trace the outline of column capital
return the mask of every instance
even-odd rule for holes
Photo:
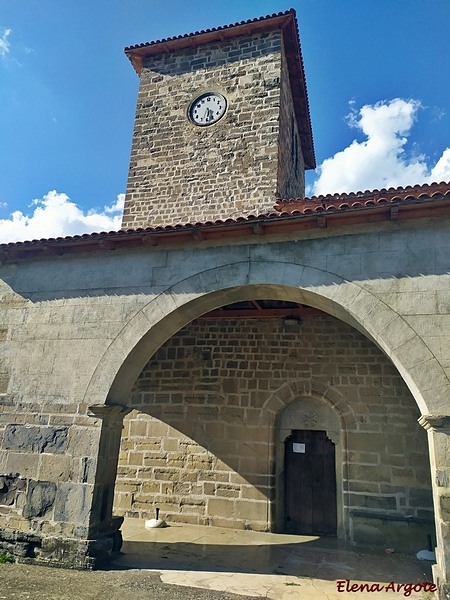
[[[450,433],[450,415],[437,415],[429,414],[427,415],[422,415],[418,420],[419,424],[427,430],[436,430],[441,432]]]
[[[106,418],[121,419],[133,409],[127,407],[119,405],[99,405],[92,405],[88,407],[88,416],[104,419]]]

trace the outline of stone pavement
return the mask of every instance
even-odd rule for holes
[[[162,583],[238,594],[242,596],[275,600],[289,600],[312,599],[334,600],[349,598],[360,600],[377,597],[376,592],[382,592],[382,598],[411,598],[425,600],[433,596],[417,586],[420,582],[431,581],[431,563],[418,560],[414,557],[393,553],[357,548],[334,538],[323,538],[277,534],[172,523],[168,528],[145,530],[143,520],[126,518],[122,528],[124,539],[123,554],[113,563],[112,568],[146,569],[160,573]],[[360,586],[363,582],[371,586],[361,591]],[[410,589],[407,584],[416,584],[416,591]],[[345,581],[339,587],[337,581]]]

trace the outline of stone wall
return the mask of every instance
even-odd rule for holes
[[[280,91],[280,114],[279,137],[278,170],[278,183],[277,196],[280,198],[296,198],[305,196],[305,182],[304,163],[301,144],[295,114],[286,56],[283,50],[281,65],[282,71]]]
[[[82,404],[32,403],[20,403],[4,395],[0,400],[0,550],[9,551],[22,561],[32,561],[44,564],[56,564],[79,568],[90,568],[106,559],[114,545],[113,536],[104,535],[99,519],[91,509],[93,499],[101,503],[104,492],[97,472],[98,460],[98,446],[101,430],[96,421],[86,414],[87,406]],[[95,538],[104,540],[95,549]],[[115,530],[121,525],[118,519]]]
[[[342,505],[348,529],[350,510],[365,511],[376,515],[385,514],[429,519],[433,517],[428,449],[425,432],[417,422],[419,411],[409,391],[390,361],[368,340],[354,329],[330,316],[305,318],[300,326],[286,326],[282,320],[196,320],[172,337],[150,360],[136,383],[130,402],[134,410],[125,420],[117,478],[115,513],[128,516],[153,517],[157,505],[165,520],[265,530],[273,527],[273,506],[276,498],[274,412],[270,402],[277,404],[278,413],[293,400],[283,391],[288,383],[303,397],[319,393],[332,399],[348,424],[341,456],[344,476]]]
[[[281,32],[275,31],[150,57],[144,61],[138,98],[126,199],[122,227],[126,228],[221,219],[271,211],[278,192],[291,190],[278,180],[277,164],[278,140],[282,135],[281,147],[289,146],[291,121],[286,104],[292,103],[286,69],[282,86],[283,104],[287,119],[279,122],[282,39]],[[225,116],[213,126],[199,127],[190,122],[187,115],[190,103],[205,91],[218,91],[227,98],[228,106]],[[303,163],[299,158],[298,168],[301,172]],[[283,164],[292,159],[288,156]]]

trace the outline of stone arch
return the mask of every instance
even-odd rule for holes
[[[228,264],[203,271],[187,278],[149,300],[148,304],[124,326],[120,333],[110,344],[96,368],[87,387],[85,397],[89,404],[125,404],[133,384],[148,358],[168,339],[183,326],[210,310],[235,301],[258,298],[270,298],[300,302],[322,310],[353,326],[377,345],[391,360],[410,389],[422,413],[439,413],[445,406],[449,383],[444,371],[423,340],[396,310],[360,283],[346,281],[339,276],[323,270],[282,261],[272,261],[269,269],[267,261]]]
[[[273,415],[274,421],[296,398],[303,397],[312,397],[322,401],[329,405],[339,415],[339,419],[343,428],[355,425],[354,413],[351,409],[351,406],[339,392],[327,383],[317,378],[312,379],[288,382],[269,396],[262,409]]]
[[[265,298],[295,301],[320,309],[352,326],[377,345],[391,360],[408,386],[423,414],[444,412],[448,382],[442,367],[421,338],[396,310],[361,282],[349,282],[334,274],[320,269],[279,261],[261,261],[255,262],[240,262],[209,269],[189,277],[155,296],[123,328],[106,350],[93,373],[85,395],[86,402],[96,410],[126,407],[132,386],[147,361],[163,343],[186,324],[214,308],[237,301]],[[114,487],[120,441],[120,436],[115,435],[107,416],[101,430],[107,427],[110,435],[105,437],[105,451],[100,453],[97,470],[101,475],[102,497],[108,496],[108,515],[112,514],[112,491]]]
[[[88,404],[110,411],[126,404],[132,386],[148,358],[168,339],[183,326],[205,313],[224,304],[247,299],[266,298],[295,301],[320,309],[352,326],[377,345],[390,359],[411,391],[422,414],[445,414],[449,383],[442,367],[425,342],[407,322],[393,304],[389,305],[385,298],[377,296],[375,286],[361,282],[349,282],[334,274],[323,270],[282,261],[262,261],[256,262],[246,261],[212,268],[193,275],[149,299],[148,303],[138,314],[125,324],[119,335],[112,341],[99,362],[87,387],[85,397]],[[98,470],[104,473],[109,485],[114,485],[114,468],[103,468],[100,455]],[[272,409],[279,401],[283,405],[282,400],[273,398],[267,408]],[[319,390],[319,397],[324,398],[323,390]],[[109,443],[109,455],[114,444]],[[329,389],[326,398],[333,394]]]

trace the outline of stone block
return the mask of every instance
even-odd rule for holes
[[[385,536],[383,532],[378,528],[372,525],[368,525],[363,523],[360,523],[354,526],[353,539],[355,543],[367,546],[373,545],[380,546],[385,544]]]
[[[413,486],[420,481],[412,469],[408,468],[393,467],[392,472],[392,483],[399,485]],[[427,473],[427,477],[429,477],[429,473]]]
[[[141,489],[142,493],[146,494],[150,494],[159,493],[161,488],[161,484],[159,482],[155,482],[151,481],[153,482],[146,482],[141,485]]]
[[[42,454],[40,458],[39,473],[39,479],[43,481],[68,481],[71,464],[71,457],[67,455],[63,456],[47,454]]]
[[[23,452],[20,453],[16,452],[9,452],[6,463],[6,475],[19,475],[24,478],[37,479],[39,462],[40,456],[37,454],[31,454]]]
[[[240,500],[236,500],[236,517],[239,519],[243,519],[247,521],[262,521],[267,522],[268,512],[268,506],[267,502],[252,501]]]
[[[178,481],[180,478],[180,473],[179,469],[163,469],[157,468],[159,469],[154,469],[154,476],[156,480],[163,481]]]
[[[69,430],[68,452],[73,456],[82,457],[87,457],[96,456],[96,449],[98,448],[101,430],[100,427],[88,427],[72,426]]]
[[[140,487],[140,486],[139,482],[119,481],[117,481],[115,487],[115,491],[118,492],[133,493],[138,491]],[[153,484],[158,486],[159,489],[159,484]]]
[[[4,476],[0,476],[0,505],[5,506],[11,506],[15,503],[18,491],[23,491],[26,487],[26,480],[17,476],[13,477]]]
[[[179,467],[183,464],[181,461],[169,461],[164,458],[157,458],[153,456],[143,456],[143,466],[150,466],[152,469],[156,467],[166,466]]]
[[[218,489],[216,492],[216,496],[219,497],[233,498],[237,498],[241,495],[240,494],[239,490],[235,489]]]
[[[208,516],[213,517],[231,518],[235,517],[235,502],[234,500],[210,498],[207,502],[207,512]]]
[[[68,428],[45,427],[41,427],[25,425],[6,425],[3,441],[3,447],[10,450],[17,450],[25,452],[43,452],[57,454],[61,454],[65,452],[67,448],[68,436]]]
[[[399,434],[395,435],[386,435],[386,449],[388,454],[404,454],[405,450],[403,435]]]
[[[179,440],[176,438],[169,438],[167,437],[162,439],[162,449],[166,452],[174,452],[178,451],[179,444]]]
[[[349,467],[349,479],[365,481],[375,482],[384,481],[382,482],[390,481],[392,476],[390,467],[382,465],[372,465],[350,464]],[[397,469],[393,468],[394,472]],[[407,475],[410,475],[409,471]]]
[[[175,512],[174,514],[167,514],[165,518],[167,522],[183,523],[190,524],[206,524],[200,515],[188,514],[184,513],[180,514]]]
[[[148,421],[148,436],[155,437],[161,436],[162,437],[169,435],[173,438],[173,431],[171,434],[169,431],[169,425],[161,421]]]
[[[147,434],[147,426],[148,422],[145,420],[135,420],[130,422],[130,437],[142,436],[146,436]]]
[[[414,452],[412,453],[408,453],[407,456],[408,464],[414,467],[420,467],[429,468],[429,457],[424,453]]]
[[[229,475],[229,479],[230,483],[237,484],[241,484],[248,485],[249,481],[245,477],[240,474],[235,472],[231,472]]]
[[[95,481],[97,462],[92,458],[88,458],[84,457],[79,459],[73,458],[71,461],[71,466],[69,474],[69,479],[75,483],[95,483]]]
[[[43,517],[52,512],[56,494],[56,489],[57,487],[55,483],[38,481],[29,481],[26,499],[26,503],[23,509],[23,516],[27,518],[34,517]]]
[[[439,503],[441,510],[441,517],[443,521],[450,522],[450,496],[445,495],[441,495],[439,498]]]
[[[30,522],[25,518],[19,516],[15,516],[10,518],[8,522],[8,527],[11,529],[22,532],[29,532],[31,528]],[[15,551],[15,546],[13,550]]]
[[[6,450],[1,450],[0,448],[0,473],[3,473],[5,470],[6,466],[6,462],[8,453]],[[2,433],[4,432],[0,432],[0,445],[1,447],[1,443]]]
[[[6,394],[8,390],[8,387],[10,379],[10,375],[7,373],[0,373],[0,394]]]
[[[253,486],[243,485],[241,490],[242,498],[251,500],[260,501],[267,501],[267,491],[259,489]]]
[[[220,527],[236,529],[242,530],[246,529],[246,525],[242,520],[237,520],[233,517],[228,519],[220,516],[216,516],[212,515],[214,516],[209,516],[209,521],[212,526],[216,527]]]
[[[54,514],[54,520],[70,523],[76,523],[81,524],[86,523],[92,508],[92,486],[84,484],[70,483],[58,483],[55,501]]]
[[[239,464],[237,471],[244,475],[248,474],[250,475],[255,474],[262,475],[268,472],[269,465],[268,462],[267,457],[261,458],[257,458],[250,456],[239,456]]]
[[[380,493],[380,484],[378,483],[365,482],[355,481],[349,481],[348,485],[348,489],[355,492],[376,493]]]
[[[130,494],[118,494],[116,497],[114,504],[115,509],[119,509],[123,511],[127,510],[132,508],[133,500],[133,496]]]
[[[192,469],[203,470],[207,469],[211,467],[211,458],[204,456],[189,456],[187,462],[187,466]]]
[[[381,510],[392,511],[397,509],[397,501],[395,496],[389,496],[358,494],[352,493],[347,495],[347,500],[350,506],[367,508]]]
[[[198,481],[226,482],[230,481],[229,480],[229,474],[224,472],[220,473],[213,471],[205,470],[198,473]],[[195,474],[195,481],[197,480],[197,476],[196,472],[192,472]]]
[[[180,506],[182,510],[184,506],[184,512],[196,511],[203,508],[206,504],[206,499],[202,498],[197,498],[190,496],[188,497],[182,497],[180,500]]]
[[[136,465],[138,466],[143,465],[143,460],[144,456],[142,452],[129,452],[127,458],[129,466],[130,465]]]
[[[382,434],[374,433],[362,433],[358,434],[354,433],[348,433],[348,444],[349,450],[353,451],[376,452],[383,452],[385,449],[385,439]]]
[[[207,482],[203,484],[203,493],[206,495],[214,495],[216,487],[214,483],[209,483]]]
[[[432,507],[433,505],[432,493],[431,488],[426,489],[411,489],[409,495],[409,499],[410,505],[424,507]]]
[[[380,461],[380,457],[378,453],[354,452],[349,451],[348,457],[349,463],[354,463],[356,464],[361,463],[378,464]]]
[[[174,494],[188,494],[191,492],[192,484],[189,482],[175,482],[171,487],[171,492]]]

